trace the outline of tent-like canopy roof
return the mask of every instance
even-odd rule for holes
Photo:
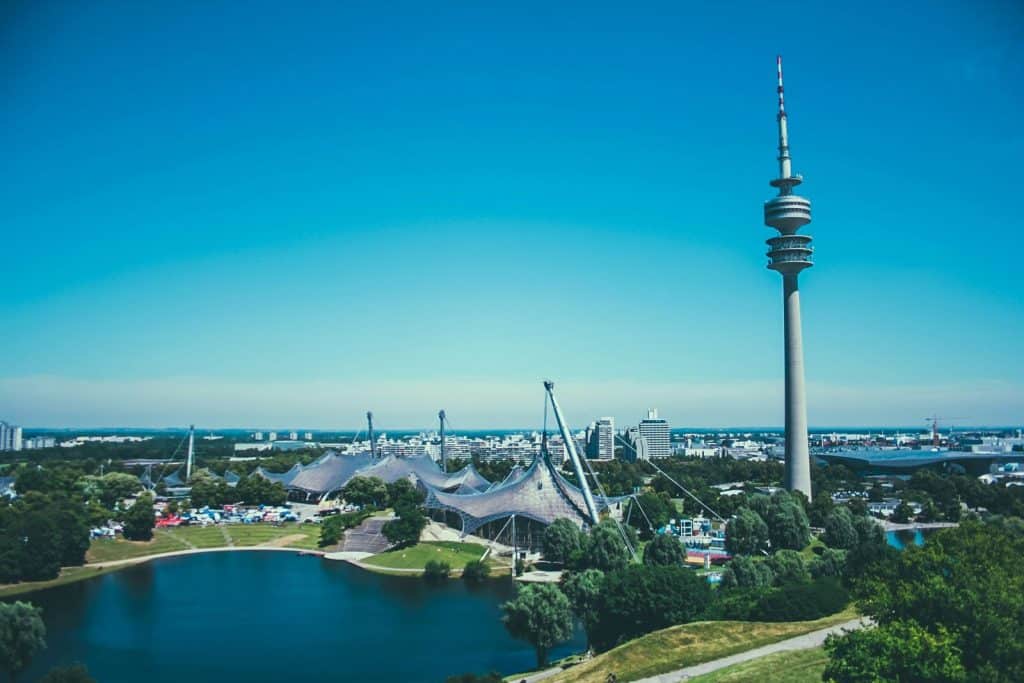
[[[425,504],[427,508],[452,511],[463,519],[463,533],[471,533],[488,522],[514,515],[531,519],[546,525],[560,518],[567,518],[579,526],[590,526],[582,492],[558,473],[547,457],[536,457],[530,467],[517,478],[511,481],[507,478],[501,485],[481,493],[464,495],[448,493],[429,486]],[[604,498],[597,496],[595,500],[599,510],[607,509],[611,505],[619,502],[623,498]]]

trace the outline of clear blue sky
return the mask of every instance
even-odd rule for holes
[[[1024,10],[1019,3],[723,3],[610,4],[524,3],[472,8],[468,3],[338,3],[134,2],[6,3],[0,28],[2,254],[0,273],[0,416],[27,425],[355,426],[370,407],[385,428],[427,426],[444,406],[456,427],[537,425],[542,405],[541,378],[556,379],[568,416],[577,425],[607,413],[628,424],[655,406],[677,426],[781,424],[782,414],[781,282],[765,265],[761,206],[775,172],[775,54],[784,54],[794,169],[806,177],[801,192],[813,200],[816,266],[801,276],[811,425],[920,424],[932,412],[983,425],[1024,422],[1024,285],[1021,278],[1024,84]]]

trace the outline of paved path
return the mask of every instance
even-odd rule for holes
[[[828,635],[861,628],[871,623],[864,619],[856,619],[834,626],[805,634],[726,657],[687,667],[671,672],[637,680],[633,683],[677,683],[739,663],[748,661],[779,652],[807,649],[822,645]],[[515,683],[538,683],[563,672],[562,667],[555,667],[524,676],[507,679]]]
[[[830,627],[730,656],[695,665],[664,674],[641,679],[634,683],[677,683],[733,665],[781,652],[807,649],[821,646],[828,635],[859,629],[871,623],[860,618]]]
[[[924,523],[920,522],[908,523],[895,523],[885,519],[882,523],[886,531],[914,530],[935,529],[958,527],[960,523],[946,522],[936,522]]]
[[[354,552],[361,553],[376,554],[387,550],[391,545],[383,535],[382,528],[386,522],[395,518],[381,517],[370,517],[363,521],[358,527],[345,531],[341,545],[341,550],[348,553]]]

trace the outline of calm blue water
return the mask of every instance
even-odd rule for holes
[[[155,683],[223,683],[229,681],[278,683],[290,680],[329,681],[440,682],[450,674],[496,670],[506,674],[533,668],[536,656],[527,644],[511,639],[500,622],[499,604],[515,593],[511,579],[493,580],[475,589],[456,579],[438,586],[417,579],[389,577],[368,573],[343,563],[279,552],[228,552],[169,558],[23,597],[44,608],[49,647],[20,680],[35,680],[52,666],[83,662],[100,683],[134,682]],[[586,647],[581,631],[573,641],[552,652],[557,658]]]
[[[923,545],[927,536],[937,530],[933,529],[928,529],[922,530],[912,530],[890,531],[886,532],[886,539],[888,544],[900,550],[902,550],[909,545]]]

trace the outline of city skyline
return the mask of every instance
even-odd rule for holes
[[[283,424],[357,427],[368,408],[390,429],[428,426],[443,406],[457,429],[540,424],[542,377],[558,381],[561,402],[575,430],[606,414],[630,424],[653,405],[675,426],[783,425],[778,277],[765,269],[760,203],[769,196],[774,154],[774,55],[785,55],[793,153],[815,199],[817,264],[803,298],[809,426],[912,426],[931,414],[963,416],[970,424],[1018,424],[1024,415],[1024,371],[1017,360],[1024,333],[1024,286],[1016,276],[1021,222],[1008,202],[1024,179],[1017,161],[1024,149],[1015,118],[1024,105],[1022,56],[1013,39],[1022,11],[1011,4],[964,5],[918,13],[910,6],[888,10],[882,27],[865,11],[813,8],[782,20],[771,8],[752,5],[741,20],[724,10],[655,8],[636,14],[443,9],[423,18],[411,7],[394,18],[352,8],[323,9],[275,23],[272,14],[219,8],[217,20],[151,8],[73,7],[58,25],[46,7],[21,7],[5,24],[8,125],[0,133],[10,161],[0,171],[0,199],[8,211],[0,309],[0,416],[19,425],[60,427]],[[728,24],[736,45],[720,47],[714,30]],[[179,58],[185,35],[198,58]],[[559,36],[572,30],[572,50]]]

